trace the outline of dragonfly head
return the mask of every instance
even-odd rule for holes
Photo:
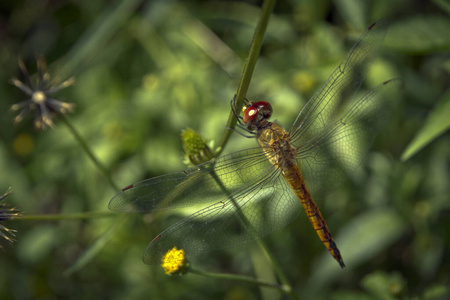
[[[269,102],[262,101],[258,101],[256,102],[251,102],[247,105],[243,107],[243,121],[245,125],[246,125],[248,129],[253,130],[257,128],[261,121],[267,120],[271,117],[272,113],[272,108]]]

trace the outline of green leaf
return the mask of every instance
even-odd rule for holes
[[[120,29],[126,20],[130,18],[140,4],[142,0],[132,0],[128,1],[119,1],[119,5],[110,5],[109,9],[107,9],[97,18],[96,22],[91,25],[89,29],[85,31],[63,60],[64,62],[59,69],[58,75],[64,78],[78,71],[88,64],[94,55],[99,53],[107,43]]]
[[[38,227],[30,229],[27,233],[22,234],[21,238],[17,244],[18,255],[23,262],[30,264],[34,264],[41,261],[46,257],[48,257],[53,250],[58,246],[60,240],[61,232],[57,228],[46,225],[44,226]]]
[[[337,242],[346,261],[349,265],[356,265],[367,261],[385,249],[403,233],[405,229],[405,225],[398,214],[393,211],[388,209],[381,209],[366,213],[356,218],[345,227],[341,231],[337,237]]]
[[[433,0],[434,4],[438,6],[443,10],[449,14],[450,14],[450,2],[447,0]]]
[[[414,138],[407,147],[401,157],[402,161],[405,161],[411,157],[436,138],[447,130],[450,126],[450,92],[447,92],[443,97],[443,98],[434,108],[429,115],[425,122],[423,127],[419,131]]]
[[[450,294],[450,288],[440,284],[437,284],[427,288],[428,289],[424,291],[423,299],[428,300],[441,300],[448,299],[449,294]]]
[[[335,241],[339,248],[346,265],[349,269],[366,262],[379,253],[388,247],[402,235],[406,228],[405,224],[397,213],[388,209],[381,209],[368,212],[354,219],[336,235]],[[333,260],[328,252],[324,253],[314,272],[311,277],[310,284],[315,287],[320,288],[331,282],[335,276],[340,276],[342,270],[336,266],[336,261]]]
[[[337,291],[333,293],[331,299],[334,300],[374,300],[376,299],[370,296],[365,293],[358,291],[341,290],[337,290]]]
[[[113,222],[112,226],[91,245],[76,262],[63,273],[64,276],[69,276],[78,271],[86,265],[103,249],[107,242],[109,242],[118,229],[122,228],[125,220],[127,220],[127,215],[122,215],[117,217],[117,221]]]
[[[432,52],[450,50],[450,36],[448,33],[450,26],[450,19],[447,17],[435,15],[433,16],[416,16],[396,22],[390,25],[390,27],[384,43],[384,46],[403,52],[413,54],[426,54]]]
[[[404,279],[398,273],[388,274],[384,272],[379,271],[369,274],[362,279],[361,284],[366,291],[374,296],[376,299],[391,300],[397,299],[398,294],[404,291],[405,285]]]

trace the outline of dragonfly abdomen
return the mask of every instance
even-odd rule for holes
[[[268,158],[274,166],[280,169],[282,173],[297,195],[314,229],[322,242],[334,258],[337,260],[341,267],[345,266],[339,250],[334,241],[325,221],[307,188],[299,167],[295,162],[296,149],[291,145],[289,133],[283,127],[278,124],[269,122],[258,130],[258,142],[264,150]]]
[[[320,239],[330,253],[338,262],[342,268],[345,267],[342,257],[338,248],[332,237],[331,233],[318,207],[309,192],[306,186],[299,168],[296,164],[292,163],[292,165],[282,173],[297,195],[309,219],[309,220]]]

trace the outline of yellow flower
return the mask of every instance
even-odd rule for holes
[[[169,275],[180,275],[184,274],[187,270],[187,261],[185,257],[184,252],[182,249],[178,250],[176,246],[174,248],[166,252],[162,259],[162,266],[164,269],[166,274]]]

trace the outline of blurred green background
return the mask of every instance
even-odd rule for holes
[[[121,187],[140,180],[185,168],[180,133],[186,127],[194,128],[209,140],[218,142],[223,132],[229,112],[229,103],[236,90],[258,17],[260,1],[30,1],[3,1],[0,5],[0,111],[0,195],[11,185],[15,193],[2,201],[28,214],[56,214],[107,210],[107,204],[115,192],[81,149],[62,122],[57,119],[55,129],[42,132],[34,130],[31,116],[14,127],[9,106],[25,99],[24,94],[7,82],[12,76],[20,76],[16,61],[21,57],[34,75],[36,55],[46,56],[51,75],[63,78],[76,75],[77,83],[56,96],[76,104],[76,112],[68,117]],[[390,25],[381,57],[375,63],[366,80],[367,87],[394,77],[404,78],[406,85],[401,102],[354,177],[332,195],[318,203],[348,266],[342,270],[321,244],[303,213],[290,225],[265,239],[301,299],[446,299],[450,282],[450,141],[448,132],[450,111],[450,3],[444,0],[424,1],[291,0],[277,2],[247,97],[272,102],[275,119],[288,128],[306,101],[331,73],[367,26],[380,18],[390,19]],[[174,211],[161,215],[133,215],[105,240],[107,244],[80,269],[69,275],[63,275],[117,220],[113,218],[55,221],[2,221],[3,226],[17,230],[13,246],[0,240],[0,299],[278,299],[287,297],[278,292],[239,282],[200,277],[196,275],[167,277],[160,266],[149,266],[142,263],[142,254],[149,241],[170,224],[179,213]],[[244,274],[273,281],[274,275],[255,242],[238,248],[211,253],[192,261],[196,268],[211,271]],[[228,153],[256,143],[235,134],[223,153]]]

